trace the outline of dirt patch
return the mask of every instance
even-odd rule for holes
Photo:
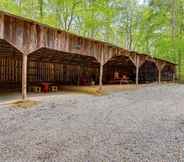
[[[138,89],[144,87],[144,85],[141,85],[137,86],[133,84],[128,84],[126,85],[106,85],[102,87],[102,90],[99,90],[99,86],[62,86],[62,88],[64,91],[73,92],[88,94],[98,96],[102,96],[110,94],[114,92],[120,92],[130,90],[128,91],[133,91]]]
[[[64,86],[63,89],[65,91],[75,92],[80,93],[88,94],[96,96],[101,96],[106,94],[108,93],[104,91],[100,91],[99,88],[100,87],[94,86],[95,87],[89,86],[78,86],[80,87],[74,86]]]
[[[37,106],[40,102],[39,101],[27,100],[21,100],[17,101],[10,103],[11,106],[15,108],[21,108],[26,109],[31,108]]]

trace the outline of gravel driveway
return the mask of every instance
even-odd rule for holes
[[[4,162],[19,161],[42,161],[46,162],[54,161],[58,162],[62,161],[71,162],[114,162],[151,161],[149,162],[165,161],[170,162],[184,160],[184,85],[162,85],[142,88],[134,91],[130,91],[114,93],[106,96],[75,95],[68,94],[40,97],[41,104],[34,108],[28,110],[16,109],[6,106],[0,105],[0,161]]]

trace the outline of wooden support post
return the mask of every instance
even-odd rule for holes
[[[162,83],[161,82],[161,74],[162,68],[162,64],[158,63],[157,62],[158,74],[158,84]]]
[[[161,63],[157,62],[156,65],[157,65],[158,73],[158,84],[161,84],[161,74],[163,69],[165,65],[165,63]]]
[[[139,56],[136,56],[136,86],[138,86],[139,82]]]
[[[103,64],[100,63],[100,70],[99,83],[99,90],[101,91],[102,90],[103,82],[102,83],[103,77]]]
[[[103,90],[102,89],[103,83],[103,65],[104,63],[103,58],[104,60],[103,55],[103,48],[102,51],[100,63],[100,70],[99,83],[99,91]]]
[[[64,85],[67,81],[67,65],[65,64],[63,64],[63,79]]]
[[[80,81],[81,69],[81,65],[79,65],[78,77],[77,86],[80,86]]]
[[[161,69],[158,69],[158,82],[160,85],[161,81]]]
[[[27,97],[27,55],[25,54],[23,54],[22,69],[22,98],[24,101]]]
[[[174,67],[173,76],[173,83],[177,82],[176,81],[176,66]]]
[[[173,83],[175,83],[175,73],[173,73]]]

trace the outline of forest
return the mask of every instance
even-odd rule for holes
[[[130,50],[137,51],[140,53],[146,53],[154,57],[165,59],[177,64],[177,80],[184,80],[184,0],[0,0],[0,10],[7,11],[11,13],[33,19],[42,23],[81,35],[82,36],[89,37],[109,42]]]

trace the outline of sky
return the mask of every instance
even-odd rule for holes
[[[147,1],[145,0],[138,0],[138,2],[141,4],[143,4]]]

